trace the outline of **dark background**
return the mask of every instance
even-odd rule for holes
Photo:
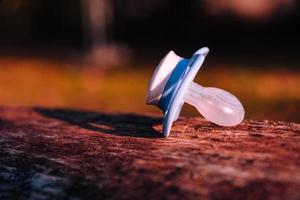
[[[182,1],[160,0],[16,0],[0,0],[0,105],[86,109],[95,111],[149,113],[162,114],[157,108],[145,105],[148,82],[156,65],[168,51],[173,50],[180,56],[189,58],[198,48],[205,46],[210,47],[210,52],[195,81],[204,86],[218,87],[229,91],[240,99],[246,109],[246,118],[290,121],[299,122],[300,118],[300,56],[300,25],[300,6],[298,0],[194,0]],[[190,106],[184,106],[183,115],[199,116],[198,112]]]
[[[242,16],[230,11],[224,11],[220,14],[211,14],[204,1],[195,0],[185,1],[173,1],[169,0],[159,1],[150,1],[115,0],[109,2],[112,7],[112,16],[106,30],[107,40],[111,42],[120,43],[130,48],[135,58],[143,62],[149,60],[156,59],[169,49],[173,49],[180,54],[188,56],[195,50],[202,46],[209,46],[217,59],[238,60],[251,63],[264,62],[279,62],[283,63],[298,62],[299,56],[300,11],[299,4],[296,0],[291,8],[287,9],[283,7],[274,9],[271,14],[256,16]],[[43,49],[48,52],[69,48],[84,52],[86,47],[84,37],[85,37],[83,24],[88,22],[82,21],[82,12],[81,1],[77,0],[38,0],[22,1],[18,0],[19,4],[2,1],[0,12],[0,39],[2,50],[29,49],[39,51]]]

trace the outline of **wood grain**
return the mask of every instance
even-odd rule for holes
[[[133,114],[104,113],[88,112],[66,109],[20,108],[0,107],[0,199],[300,199],[300,124],[283,122],[261,121],[246,121],[240,125],[232,128],[225,128],[214,125],[201,118],[180,118],[173,126],[170,137],[166,138],[161,137],[161,118],[154,116],[148,116]]]

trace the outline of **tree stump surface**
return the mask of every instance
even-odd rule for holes
[[[132,114],[100,113],[66,109],[22,108],[0,107],[0,199],[300,199],[300,124],[295,123],[245,120],[241,125],[234,127],[220,127],[200,118],[181,118],[174,124],[169,138],[161,137],[161,117]]]

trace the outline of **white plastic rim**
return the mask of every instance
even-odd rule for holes
[[[160,62],[156,68],[149,83],[147,96],[146,99],[146,103],[149,104],[157,105],[161,97],[165,87],[174,69],[179,61],[183,59],[183,58],[175,54],[174,51],[170,51]]]
[[[170,105],[169,109],[165,114],[163,122],[163,133],[166,138],[169,135],[173,122],[177,119],[181,111],[182,106],[184,102],[184,99],[183,99],[185,91],[188,89],[189,85],[194,79],[202,65],[204,61],[207,54],[208,54],[209,50],[207,47],[205,47],[200,49],[196,52],[193,54],[200,54],[200,56],[193,65],[190,70],[186,75],[184,80],[182,82],[175,96]]]

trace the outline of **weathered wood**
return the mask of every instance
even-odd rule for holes
[[[262,121],[246,121],[237,127],[229,128],[219,127],[208,122],[201,118],[182,118],[174,124],[170,137],[166,138],[161,137],[161,118],[129,114],[109,114],[68,110],[36,108],[11,108],[1,107],[0,115],[0,199],[200,199],[300,199],[300,124],[292,123]]]

